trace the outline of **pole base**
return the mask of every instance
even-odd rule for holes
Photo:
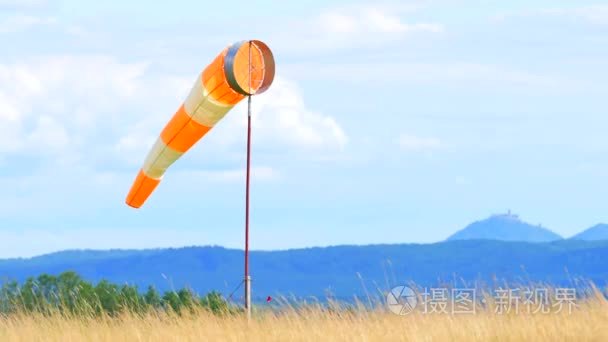
[[[244,288],[245,290],[245,308],[248,320],[249,319],[251,318],[251,276],[246,276],[244,280],[245,284]]]

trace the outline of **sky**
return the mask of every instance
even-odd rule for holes
[[[277,65],[276,79],[269,91],[253,99],[251,248],[268,250],[346,244],[395,243],[423,243],[440,241],[475,220],[511,210],[529,223],[539,224],[567,237],[607,219],[608,157],[608,1],[489,1],[431,0],[387,2],[317,1],[266,1],[252,2],[150,1],[0,0],[0,257],[25,257],[66,249],[148,248],[199,245],[243,246],[246,109],[242,102],[186,155],[173,165],[144,207],[136,211],[123,202],[147,152],[165,124],[181,104],[200,71],[227,45],[245,39],[262,39],[272,48]]]

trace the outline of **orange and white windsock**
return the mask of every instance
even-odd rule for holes
[[[126,198],[126,203],[130,206],[136,208],[141,207],[159,183],[168,167],[176,161],[210,130],[231,109],[239,102],[247,96],[263,93],[270,86],[274,78],[275,66],[272,52],[265,43],[256,40],[238,42],[223,50],[202,72],[197,79],[187,98],[161,132],[160,136],[149,152]]]

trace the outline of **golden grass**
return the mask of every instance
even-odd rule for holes
[[[249,323],[242,314],[217,316],[203,310],[191,314],[179,316],[174,314],[158,313],[145,315],[125,314],[118,317],[71,317],[58,314],[47,316],[35,314],[14,314],[0,318],[0,341],[241,341],[325,341],[329,340],[344,341],[608,341],[608,303],[604,297],[597,296],[578,303],[578,307],[571,313],[529,314],[525,313],[502,315],[495,314],[492,308],[477,310],[475,315],[432,315],[415,312],[405,316],[398,316],[380,308],[373,310],[324,310],[317,306],[306,306],[302,308],[287,307],[279,312],[268,310],[256,313]]]

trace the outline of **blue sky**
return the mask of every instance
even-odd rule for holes
[[[123,200],[149,148],[182,101],[198,73],[230,42],[252,38],[264,40],[274,50],[278,76],[270,91],[254,99],[252,214],[252,248],[277,249],[325,245],[440,241],[472,221],[510,209],[529,222],[542,225],[568,237],[598,222],[607,222],[608,128],[608,3],[597,1],[499,1],[301,2],[218,2],[214,7],[199,1],[151,2],[0,0],[0,257],[27,256],[69,248],[139,248],[213,244],[240,248],[243,243],[245,108],[240,104],[187,155],[174,164],[155,193],[140,211],[127,207]]]

